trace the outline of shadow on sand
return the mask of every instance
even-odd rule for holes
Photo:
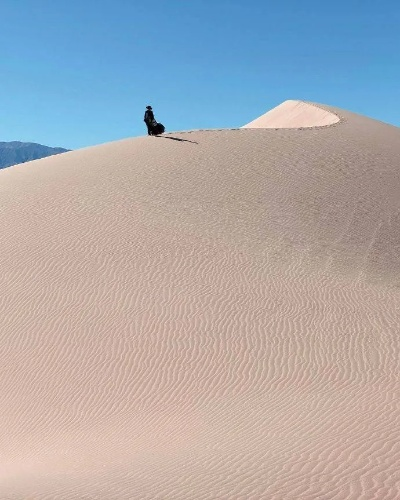
[[[187,142],[191,143],[198,144],[197,142],[188,140],[175,137],[170,137],[159,135],[158,134],[157,138],[161,138],[173,140],[181,142]]]

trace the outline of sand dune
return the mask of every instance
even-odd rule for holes
[[[340,121],[339,116],[333,111],[314,104],[301,101],[289,100],[264,114],[241,128],[301,128],[318,127],[332,125]]]
[[[12,167],[0,172],[1,251],[0,256],[0,413],[0,498],[12,500],[49,499],[400,499],[400,403],[399,393],[400,259],[400,130],[394,127],[334,108],[288,103],[251,128],[174,134],[125,140]]]

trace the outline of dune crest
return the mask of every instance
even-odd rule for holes
[[[400,129],[341,110],[325,107],[327,119],[333,115],[344,118],[338,126],[296,129],[246,128],[128,139],[0,170],[0,498],[13,500],[280,499],[399,499],[400,427],[399,365],[400,295]],[[305,126],[302,113],[274,121]]]
[[[338,115],[315,104],[296,100],[288,100],[242,127],[243,128],[309,128],[333,125],[341,120]]]

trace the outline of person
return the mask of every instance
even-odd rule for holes
[[[144,117],[144,121],[146,124],[148,131],[148,135],[153,135],[153,123],[155,120],[153,111],[151,106],[146,106],[146,111]]]

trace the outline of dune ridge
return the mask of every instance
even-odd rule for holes
[[[293,100],[288,100],[247,124],[241,128],[312,128],[330,126],[340,122],[340,116],[335,112],[315,103]]]
[[[15,166],[0,172],[0,269],[0,363],[1,369],[0,498],[16,500],[37,499],[317,499],[396,499],[400,497],[398,465],[400,459],[399,332],[400,162],[399,129],[352,113],[323,105],[325,114],[342,118],[332,126],[309,127],[308,106],[301,111],[303,118],[278,116],[272,128],[261,126],[234,130],[204,131],[124,140]],[[274,130],[277,122],[298,125]]]

